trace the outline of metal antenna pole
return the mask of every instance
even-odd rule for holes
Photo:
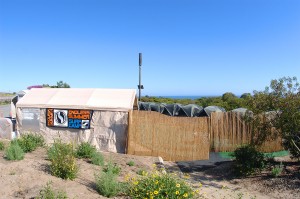
[[[144,89],[143,85],[141,85],[141,73],[142,59],[142,53],[139,53],[139,83],[138,87],[139,91],[139,98],[138,98],[140,102],[141,96],[141,89]]]

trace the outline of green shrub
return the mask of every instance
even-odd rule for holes
[[[110,172],[116,175],[119,175],[121,171],[121,169],[118,165],[114,164],[113,164],[110,160],[104,168],[103,167],[103,172],[108,173]]]
[[[112,170],[108,170],[107,172],[103,172],[103,171],[98,175],[95,176],[96,180],[96,188],[98,192],[102,195],[106,197],[113,197],[117,195],[120,192],[121,188],[120,184],[117,181],[117,175],[112,172]]]
[[[76,156],[79,158],[91,158],[94,153],[96,152],[96,148],[89,143],[83,142],[85,143],[81,143],[77,148],[76,152]]]
[[[127,165],[132,166],[136,165],[135,164],[135,162],[131,160],[131,161],[128,162]]]
[[[63,179],[68,179],[72,180],[76,178],[78,171],[78,167],[76,163],[76,159],[74,153],[73,145],[71,144],[66,144],[61,142],[61,140],[56,140],[52,146],[52,147],[48,149],[48,157],[51,163],[50,168],[52,175],[59,177]]]
[[[283,165],[281,161],[280,165],[274,165],[276,166],[272,169],[271,173],[273,177],[277,177],[281,174],[283,170]]]
[[[300,133],[298,132],[299,133],[295,133],[295,135],[292,135],[286,136],[284,140],[283,141],[283,146],[290,151],[288,152],[290,153],[292,158],[296,158],[296,159],[300,160],[300,149],[299,151],[300,143]]]
[[[22,160],[24,157],[24,152],[17,142],[13,140],[10,144],[8,148],[6,149],[5,154],[6,158],[9,160]]]
[[[102,154],[98,152],[96,152],[92,154],[91,161],[92,164],[103,166],[104,164],[104,158]]]
[[[24,134],[18,139],[17,140],[17,141],[19,145],[23,150],[25,153],[34,151],[37,147],[41,147],[44,146],[44,139],[41,135],[29,134]]]
[[[0,141],[0,151],[4,150],[5,149],[5,145],[4,142]]]
[[[139,169],[136,173],[139,175],[143,176],[147,176],[148,174],[148,172],[144,169]]]
[[[38,199],[66,199],[68,198],[66,192],[62,191],[57,191],[53,190],[51,186],[52,182],[51,181],[47,183],[47,185],[40,190],[39,195],[39,196],[35,198]]]
[[[240,175],[247,176],[261,171],[265,166],[264,156],[263,153],[262,153],[258,151],[254,147],[249,145],[245,145],[236,149],[233,154],[233,155],[236,159],[236,163],[235,168],[236,172]]]
[[[186,182],[181,179],[177,178],[171,174],[153,173],[154,174],[144,176],[137,179],[132,178],[129,182],[129,187],[126,194],[132,198],[193,198],[197,192],[192,189]]]

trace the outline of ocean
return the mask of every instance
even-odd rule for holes
[[[153,96],[156,97],[162,97],[166,98],[179,99],[191,99],[192,100],[201,98],[206,97],[219,97],[217,96]]]

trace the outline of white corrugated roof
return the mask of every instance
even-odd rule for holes
[[[17,107],[28,108],[66,108],[97,110],[125,111],[132,110],[133,108],[134,102],[136,95],[136,89],[109,89],[87,88],[33,88],[17,103]]]

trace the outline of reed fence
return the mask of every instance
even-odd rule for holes
[[[181,117],[171,117],[156,112],[146,111],[139,111],[135,110],[130,112],[129,111],[127,154],[146,156],[161,156],[163,159],[173,161],[180,161],[209,159],[209,151],[218,152],[232,152],[238,147],[244,144],[250,143],[251,137],[251,128],[243,121],[241,113],[229,112],[213,112],[210,117],[199,117],[195,118]],[[273,141],[269,141],[262,145],[260,149],[263,152],[271,152],[283,150],[280,137]]]
[[[251,139],[251,127],[244,122],[243,118],[243,114],[236,112],[212,112],[210,118],[210,145],[211,151],[218,152],[231,152],[235,150],[239,146],[250,143]],[[259,149],[263,152],[271,152],[283,150],[282,144],[282,138],[276,138],[278,139],[268,141],[263,144]]]
[[[208,159],[209,157],[209,118],[197,118],[171,117],[156,112],[138,111],[132,111],[129,113],[128,148],[127,153],[130,154],[145,156],[161,156],[163,159],[173,161],[195,160]]]

